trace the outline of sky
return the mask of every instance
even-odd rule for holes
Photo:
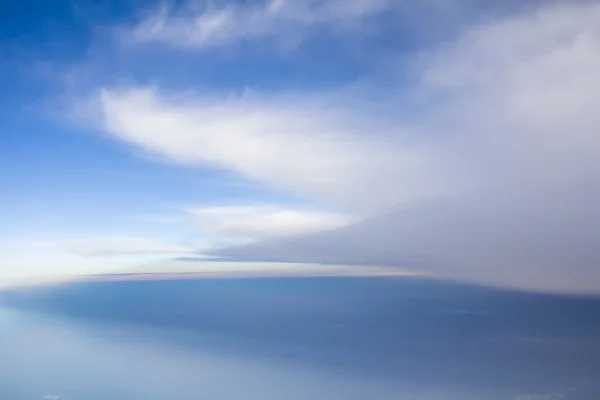
[[[184,257],[230,257],[236,260],[360,265],[405,268],[463,281],[545,291],[598,293],[600,284],[600,118],[596,109],[600,93],[600,2],[592,0],[542,0],[487,2],[472,0],[214,0],[152,1],[30,0],[1,4],[0,51],[0,220],[0,279],[33,278],[49,275],[99,273]]]

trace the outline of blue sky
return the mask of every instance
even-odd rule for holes
[[[596,76],[600,61],[600,9],[595,1],[507,1],[491,5],[472,0],[430,0],[419,2],[396,0],[287,0],[146,2],[73,0],[52,2],[30,1],[1,5],[5,22],[0,29],[0,130],[1,134],[0,277],[17,277],[100,272],[186,255],[232,255],[241,260],[366,264],[413,268],[464,280],[546,290],[594,291],[600,287],[597,248],[600,141],[596,132],[600,124],[594,108],[600,83]]]
[[[128,85],[153,85],[169,91],[201,90],[238,93],[257,87],[270,92],[301,87],[305,90],[338,85],[356,79],[366,72],[365,60],[350,49],[338,48],[336,38],[320,38],[304,51],[295,45],[288,49],[258,43],[232,51],[213,49],[208,54],[175,50],[166,46],[134,46],[120,43],[121,30],[139,22],[164,6],[157,3],[65,1],[61,2],[29,2],[4,5],[3,13],[9,23],[3,25],[1,35],[2,62],[0,69],[7,84],[1,94],[3,143],[1,161],[4,172],[0,177],[4,195],[1,207],[4,223],[0,233],[10,251],[16,240],[24,246],[16,246],[19,252],[44,253],[49,246],[62,256],[61,244],[79,239],[113,243],[113,237],[136,242],[147,238],[161,242],[184,241],[182,247],[205,246],[221,239],[204,233],[189,220],[193,208],[223,206],[271,208],[278,210],[315,207],[312,200],[247,179],[236,172],[210,165],[192,168],[161,160],[106,137],[94,124],[82,123],[77,115],[79,104],[105,86]],[[25,274],[54,274],[55,264],[33,266],[26,262]],[[8,251],[9,263],[30,257]],[[20,266],[7,266],[8,275],[21,275]],[[113,268],[114,257],[93,264],[106,263],[108,271]],[[86,264],[89,260],[77,259],[74,263]]]

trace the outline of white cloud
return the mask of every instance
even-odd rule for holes
[[[213,237],[219,237],[231,240],[253,241],[263,239],[283,238],[299,236],[340,228],[347,225],[351,222],[350,218],[337,214],[290,208],[285,208],[280,206],[255,205],[251,206],[224,206],[197,208],[190,211],[200,229]]]
[[[424,109],[412,116],[410,125],[419,129],[409,129],[398,104],[387,105],[395,114],[382,119],[367,101],[352,99],[352,90],[341,95],[275,95],[267,98],[252,94],[226,98],[207,95],[170,96],[149,88],[105,89],[100,96],[100,109],[105,130],[112,136],[175,162],[202,165],[208,164],[239,173],[248,178],[346,209],[382,215],[339,231],[299,239],[277,240],[224,253],[247,257],[338,263],[367,262],[412,267],[411,263],[441,275],[473,281],[547,290],[600,291],[600,115],[596,110],[600,96],[600,4],[578,2],[567,5],[553,3],[529,14],[489,22],[467,31],[461,38],[436,50],[424,52],[416,65],[421,81],[414,95]]]
[[[316,198],[349,209],[368,211],[394,205],[401,201],[428,194],[434,186],[437,191],[441,185],[432,176],[422,177],[432,173],[431,158],[422,153],[410,130],[394,127],[394,136],[389,136],[388,128],[375,119],[365,118],[353,109],[343,109],[343,99],[333,96],[326,97],[282,95],[270,99],[247,93],[238,97],[216,98],[212,96],[181,97],[165,96],[151,88],[104,90],[101,94],[100,105],[105,130],[115,137],[172,161],[194,165],[211,165],[234,171],[250,179],[303,195]]]
[[[217,5],[204,5],[192,2],[180,10],[164,7],[132,28],[120,32],[120,36],[135,43],[159,42],[178,47],[200,49],[222,46],[258,38],[270,38],[282,41],[283,37],[296,41],[308,34],[311,27],[323,27],[338,31],[357,27],[367,18],[384,11],[391,5],[389,0],[266,0],[249,5],[232,2],[228,2]]]

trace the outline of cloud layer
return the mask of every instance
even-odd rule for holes
[[[98,98],[98,111],[106,133],[173,162],[215,166],[236,172],[249,179],[366,216],[366,220],[346,228],[299,239],[276,240],[221,252],[241,258],[320,262],[384,264],[418,268],[452,278],[533,289],[564,291],[600,291],[600,117],[595,108],[600,100],[600,5],[580,2],[568,4],[559,2],[516,16],[497,19],[468,29],[457,39],[413,57],[414,85],[402,85],[403,76],[394,77],[385,96],[365,99],[368,92],[354,89],[333,93],[259,95],[251,92],[236,96],[195,93],[177,96],[149,87],[105,88]],[[184,21],[174,21],[189,41],[197,40]],[[232,41],[240,33],[223,36]],[[407,117],[406,105],[415,112]],[[372,104],[385,101],[381,108]]]

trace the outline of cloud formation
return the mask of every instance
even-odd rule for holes
[[[336,205],[345,209],[376,210],[397,204],[405,199],[423,195],[433,189],[432,177],[425,179],[421,176],[431,172],[429,155],[423,154],[414,141],[413,132],[395,129],[392,137],[386,132],[390,128],[341,104],[338,95],[311,96],[287,95],[264,97],[250,93],[226,97],[206,96],[182,97],[163,95],[154,88],[129,88],[125,89],[106,89],[101,92],[99,102],[101,121],[105,130],[114,137],[171,161],[198,166],[210,165],[234,171],[249,179]],[[397,182],[401,184],[382,185],[381,182]]]
[[[244,177],[347,210],[357,211],[368,218],[352,226],[299,239],[275,240],[220,252],[242,258],[316,262],[381,264],[414,267],[456,279],[535,289],[561,291],[600,291],[600,117],[595,109],[600,100],[600,6],[591,2],[552,3],[524,14],[497,19],[468,29],[460,37],[438,48],[422,51],[414,61],[415,85],[407,87],[391,81],[385,107],[377,108],[362,92],[262,95],[251,93],[231,97],[197,94],[175,97],[157,89],[133,87],[103,89],[98,101],[103,127],[112,136],[176,163],[211,165],[241,173]],[[408,118],[402,109],[408,102],[416,112]],[[195,41],[193,34],[186,29],[181,34]]]
[[[267,205],[247,205],[243,206],[220,206],[195,208],[190,211],[197,226],[204,232],[214,237],[219,237],[230,240],[243,242],[279,238],[285,238],[308,235],[323,231],[341,228],[349,224],[351,219],[340,214],[329,213]]]
[[[219,4],[192,2],[181,8],[163,7],[133,27],[120,32],[120,36],[133,43],[161,43],[177,47],[199,50],[219,47],[255,39],[270,39],[281,40],[282,35],[296,43],[310,33],[311,28],[324,28],[335,31],[357,28],[368,18],[381,13],[390,7],[391,2],[387,0],[264,0],[249,5],[235,2],[225,2]]]

